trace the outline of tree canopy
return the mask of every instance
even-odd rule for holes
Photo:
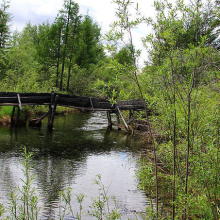
[[[71,0],[64,0],[63,6],[52,23],[47,22],[37,25],[27,24],[21,32],[15,32],[10,35],[9,24],[11,16],[7,11],[10,3],[3,1],[0,10],[0,79],[1,91],[26,92],[49,92],[53,90],[65,93],[88,96],[97,96],[108,99],[113,103],[117,100],[141,99],[145,106],[145,112],[138,112],[134,117],[145,121],[148,126],[147,139],[152,145],[152,155],[144,159],[139,176],[142,188],[147,191],[152,198],[156,198],[156,209],[148,210],[151,219],[163,218],[159,211],[159,207],[163,202],[159,203],[159,198],[169,197],[169,207],[172,207],[172,219],[219,219],[220,189],[219,175],[220,171],[219,155],[220,149],[219,135],[220,127],[219,115],[220,41],[219,35],[220,13],[220,5],[219,0],[191,0],[187,4],[182,0],[171,1],[167,0],[154,1],[155,17],[150,18],[145,15],[140,14],[138,4],[134,4],[131,0],[113,0],[116,7],[116,20],[112,24],[108,33],[101,35],[101,26],[88,14],[82,16],[79,12],[79,4]],[[147,50],[148,54],[144,68],[140,69],[138,63],[142,50],[137,50],[134,41],[134,32],[140,24],[149,25],[152,31],[143,38],[143,50]]]

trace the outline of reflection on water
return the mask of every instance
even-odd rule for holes
[[[135,171],[137,167],[136,161],[141,149],[135,138],[128,135],[122,131],[116,131],[106,132],[107,126],[106,113],[93,113],[89,114],[78,113],[74,113],[66,116],[55,117],[54,128],[53,132],[48,132],[46,119],[40,129],[28,127],[10,128],[0,126],[0,202],[7,206],[9,201],[10,187],[21,186],[23,175],[21,166],[19,161],[22,159],[22,146],[26,146],[28,150],[34,153],[33,160],[33,168],[31,172],[36,175],[34,184],[37,194],[40,199],[39,205],[41,206],[40,219],[56,219],[59,211],[59,191],[71,186],[74,211],[77,212],[78,205],[75,201],[75,194],[83,193],[86,197],[83,204],[84,219],[91,218],[85,215],[91,204],[91,198],[98,197],[98,186],[92,183],[97,174],[101,174],[102,180],[105,186],[109,187],[108,194],[116,196],[119,201],[119,206],[122,213],[122,219],[134,218],[134,212],[140,212],[146,209],[147,199],[142,191],[137,190],[137,183],[135,177]]]

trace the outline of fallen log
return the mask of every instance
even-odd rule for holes
[[[42,120],[41,122],[40,118],[36,118],[29,120],[29,126],[40,127],[42,124]]]

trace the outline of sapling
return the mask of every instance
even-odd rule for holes
[[[76,199],[79,205],[79,213],[76,214],[76,218],[79,220],[83,219],[82,218],[82,203],[84,199],[85,195],[83,194],[78,194],[77,196],[76,194]]]
[[[27,219],[34,220],[38,219],[38,216],[40,209],[38,206],[38,198],[35,194],[35,189],[32,187],[33,181],[35,177],[32,173],[31,175],[31,169],[32,165],[31,160],[32,154],[27,152],[27,150],[25,146],[24,148],[24,158],[25,159],[20,162],[23,167],[22,172],[24,173],[25,179],[21,179],[22,183],[23,183],[22,187],[18,187],[14,189],[11,188],[11,195],[10,193],[11,201],[11,206],[9,211],[11,212],[11,217],[7,217],[10,219]]]
[[[0,203],[0,216],[1,218],[4,213],[5,211],[3,204]]]
[[[99,196],[95,198],[92,198],[93,202],[88,211],[89,216],[92,216],[99,220],[106,219],[112,220],[119,219],[120,219],[121,215],[122,214],[118,212],[118,207],[116,197],[112,196],[108,196],[108,191],[109,187],[105,187],[101,179],[101,176],[100,173],[94,181],[94,184],[98,185],[100,187],[99,190]],[[110,209],[110,201],[113,201],[114,203],[114,208],[112,209]]]

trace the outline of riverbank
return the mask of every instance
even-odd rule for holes
[[[40,118],[46,113],[48,112],[48,108],[44,106],[24,106],[21,111],[20,114],[17,125],[26,125],[28,121],[34,120],[34,121],[39,119]],[[3,106],[1,107],[0,108],[0,125],[6,126],[10,126],[11,122],[11,115],[13,110],[13,106]],[[148,126],[147,122],[143,119],[144,120],[137,120],[137,119],[132,121],[129,125],[130,132],[138,131],[136,132],[139,133],[144,133],[148,130]],[[67,107],[57,106],[55,115],[67,115],[68,113],[75,112],[80,112],[81,110],[69,107]],[[124,115],[127,122],[129,120],[128,116],[126,111]],[[17,114],[17,109],[16,107],[14,114],[14,122]],[[123,129],[124,125],[123,122],[121,120],[121,126]],[[115,124],[117,125],[117,121]]]
[[[2,116],[4,117],[0,118],[0,125],[5,126],[9,126],[11,122],[11,118],[8,114],[7,116]]]
[[[38,118],[42,116],[48,111],[47,107],[41,106],[34,106],[32,107],[28,106],[24,106],[22,111],[20,113],[19,122],[18,120],[18,125],[24,125],[30,120],[33,118]],[[3,106],[1,107],[0,108],[0,125],[5,126],[10,126],[11,122],[11,115],[13,110],[13,106]],[[58,106],[57,105],[56,114],[57,115],[65,115],[71,112],[78,112],[78,110],[73,108]],[[16,116],[17,112],[15,111],[14,117]]]

